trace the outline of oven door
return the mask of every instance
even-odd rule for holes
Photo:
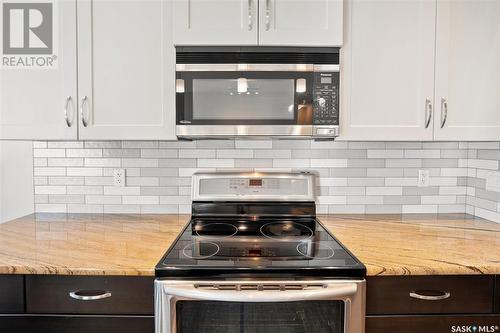
[[[283,67],[278,71],[269,70],[265,71],[257,65],[253,65],[252,70],[220,70],[222,65],[212,65],[214,70],[201,70],[197,67],[193,68],[183,66],[184,71],[176,71],[176,134],[181,137],[200,136],[212,137],[217,136],[252,135],[299,135],[308,136],[312,135],[313,110],[313,99],[314,71],[285,71]]]
[[[365,280],[271,281],[183,281],[155,280],[155,309],[156,333],[224,332],[295,333],[321,332],[342,333],[363,333],[365,317]]]

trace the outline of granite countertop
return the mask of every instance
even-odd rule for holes
[[[181,230],[190,216],[184,215],[81,215],[59,215],[27,216],[0,225],[0,274],[144,275],[154,275],[154,267]],[[444,215],[324,215],[319,218],[331,232],[356,255],[367,267],[368,275],[482,274],[500,274],[500,225],[464,214],[448,214]]]

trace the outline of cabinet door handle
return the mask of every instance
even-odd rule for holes
[[[426,130],[429,126],[432,118],[432,103],[430,99],[428,97],[426,100],[425,107],[426,115],[427,119],[425,125]]]
[[[65,121],[67,125],[67,127],[71,127],[73,122],[73,113],[72,111],[71,118],[70,120],[68,114],[68,110],[72,97],[67,95],[65,103],[64,110]]]
[[[253,0],[248,0],[248,29],[250,32],[253,28]]]
[[[421,300],[436,301],[443,300],[448,298],[452,295],[449,292],[437,291],[421,290],[419,291],[414,291],[409,293],[409,296],[413,298]]]
[[[265,19],[265,23],[266,31],[269,31],[270,29],[270,21],[271,9],[271,5],[270,1],[272,0],[266,0],[266,4]]]
[[[442,129],[445,125],[447,120],[448,110],[448,106],[446,98],[442,97],[441,100],[441,127]]]
[[[112,296],[111,292],[106,291],[92,290],[80,290],[78,291],[73,291],[69,293],[69,296],[74,299],[84,301],[90,301],[103,299],[108,298]]]
[[[85,103],[87,102],[87,96],[84,96],[81,101],[80,106],[80,115],[83,126],[86,127],[88,126],[88,121],[85,119],[84,110]]]

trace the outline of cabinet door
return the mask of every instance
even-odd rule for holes
[[[260,26],[259,31],[259,45],[292,46],[340,46],[342,43],[342,34],[343,0],[259,0],[259,22]]]
[[[258,26],[257,12],[258,0],[173,0],[173,8],[175,14],[173,18],[174,36],[174,45],[257,45],[258,31]]]
[[[472,0],[440,1],[437,8],[436,79],[436,105],[440,104],[435,125],[435,138],[439,140],[489,140],[496,141],[500,140],[500,2],[493,0],[478,1]]]
[[[431,140],[433,136],[433,120],[431,110],[434,92],[434,55],[436,2],[427,0],[404,1],[378,0],[371,1],[359,0],[346,1],[345,26],[345,36],[342,60],[343,66],[341,92],[341,107],[340,114],[342,125],[339,139],[358,140]]]
[[[49,20],[47,11],[43,11],[43,15],[35,15],[36,10],[22,9],[13,9],[6,13],[0,13],[9,16],[11,30],[20,23],[24,23],[19,14],[24,12],[25,16],[33,15],[33,20],[39,19],[49,21],[49,38],[53,41],[51,54],[30,54],[29,48],[42,46],[46,48],[48,44],[40,44],[40,40],[29,30],[29,37],[24,36],[23,51],[16,55],[16,59],[36,57],[42,60],[48,60],[39,63],[41,67],[31,65],[25,61],[26,66],[11,67],[7,66],[0,67],[0,139],[37,139],[72,140],[77,139],[77,127],[76,104],[77,95],[76,38],[76,0],[54,1],[50,10],[53,19]],[[52,59],[53,66],[49,66],[48,57]],[[7,8],[1,5],[0,11]],[[68,121],[64,120],[67,113]],[[36,5],[32,3],[24,6]],[[3,54],[8,58],[10,54]],[[10,40],[10,46],[14,40]]]
[[[175,112],[175,52],[172,42],[171,19],[171,2],[159,0],[142,1],[138,0],[81,0],[78,9],[78,44],[79,104],[80,110],[79,133],[80,139],[106,139],[110,140],[133,139],[142,140],[176,139],[174,133]]]

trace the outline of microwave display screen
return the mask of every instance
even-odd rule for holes
[[[262,185],[262,179],[249,179],[249,186],[254,187],[261,187]]]
[[[192,116],[193,120],[223,120],[227,119],[242,120],[261,120],[265,119],[292,120],[295,118],[295,107],[294,94],[295,88],[293,79],[252,79],[241,78],[237,79],[192,79]]]
[[[332,78],[330,77],[322,77],[321,80],[321,84],[331,84],[332,82]]]

